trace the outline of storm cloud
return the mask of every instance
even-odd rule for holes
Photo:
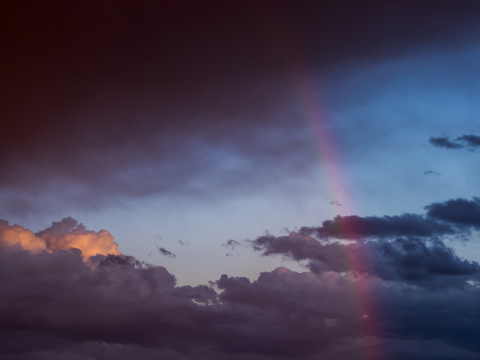
[[[87,357],[95,354],[100,359],[109,359],[120,352],[129,358],[137,356],[170,356],[174,359],[236,359],[243,356],[250,359],[333,358],[342,353],[353,360],[355,352],[370,356],[382,353],[397,358],[415,350],[410,340],[426,349],[431,341],[437,341],[455,356],[465,354],[474,359],[480,351],[474,334],[480,330],[475,314],[480,310],[480,264],[459,258],[451,247],[437,238],[397,237],[347,243],[331,242],[293,233],[287,236],[261,236],[250,244],[265,256],[282,255],[307,264],[308,272],[296,272],[284,267],[262,273],[256,280],[225,275],[207,285],[177,286],[175,277],[162,266],[154,266],[119,253],[114,247],[110,254],[98,252],[87,259],[85,255],[91,252],[77,248],[79,241],[67,241],[71,237],[87,236],[85,243],[93,249],[101,248],[102,238],[69,217],[36,234],[17,225],[11,226],[3,222],[4,230],[0,234],[0,332],[5,335],[0,342],[2,357],[21,360],[42,356],[54,358],[69,353]],[[442,203],[454,212],[459,200]],[[50,245],[41,248],[32,245],[33,238]],[[426,359],[425,355],[417,354],[412,359]],[[17,235],[18,241],[12,242],[12,232]],[[62,244],[62,248],[53,246],[54,241]]]
[[[0,132],[0,219],[0,256],[0,358],[8,360],[111,360],[115,359],[229,360],[480,359],[480,268],[477,245],[480,226],[477,155],[480,139],[474,132],[479,111],[480,1],[423,0],[348,2],[269,0],[223,1],[54,1],[45,2],[1,1]],[[164,238],[153,254],[159,232]]]
[[[25,7],[13,2],[1,5],[6,21],[2,22],[2,41],[5,45],[2,69],[2,130],[0,134],[1,201],[6,213],[30,213],[66,202],[89,208],[125,199],[172,192],[198,196],[206,192],[267,186],[270,179],[292,169],[300,175],[308,171],[312,156],[308,143],[309,131],[303,128],[297,100],[291,98],[292,65],[299,59],[303,74],[330,74],[332,68],[356,61],[367,64],[402,54],[409,54],[432,43],[441,49],[457,44],[454,33],[468,43],[474,40],[478,3],[462,1],[452,8],[447,2],[405,1],[398,8],[379,1],[348,5],[285,1],[271,2],[243,1],[227,5],[220,1],[209,1],[208,6],[189,1],[168,2],[146,1],[134,5],[127,1],[117,2],[114,9],[105,4],[54,1]]]

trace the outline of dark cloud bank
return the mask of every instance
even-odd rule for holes
[[[199,195],[219,189],[257,187],[286,172],[302,174],[310,160],[309,131],[301,131],[304,118],[296,97],[295,81],[331,74],[333,68],[348,68],[432,49],[450,49],[477,41],[479,2],[473,1],[420,1],[323,2],[319,1],[114,1],[52,1],[45,2],[2,1],[0,30],[3,47],[0,72],[2,78],[0,116],[2,123],[0,134],[0,210],[6,214],[45,211],[59,204],[72,203],[85,207],[94,207],[127,198],[162,193],[183,193]]]
[[[104,241],[101,253],[117,250],[110,234],[104,230],[95,234],[69,217],[36,234],[17,225],[11,226],[5,221],[0,223],[0,350],[2,359],[154,359],[159,357],[173,359],[381,359],[480,359],[480,353],[480,264],[457,257],[453,248],[442,239],[448,234],[450,245],[465,239],[465,234],[480,227],[480,199],[457,199],[425,206],[426,214],[376,217],[338,217],[315,228],[305,228],[286,236],[262,236],[248,243],[266,256],[278,254],[303,262],[309,270],[299,273],[282,267],[262,274],[255,280],[225,275],[207,285],[193,286],[176,286],[175,277],[163,267],[146,264],[126,255],[95,255],[87,259],[84,255],[98,241]],[[87,237],[91,243],[80,242]]]
[[[305,164],[305,134],[298,134],[299,108],[291,99],[291,54],[301,54],[303,72],[323,75],[335,67],[368,63],[432,48],[449,49],[477,39],[479,2],[430,1],[312,2],[285,1],[199,2],[172,1],[60,2],[3,1],[0,26],[3,50],[1,59],[0,208],[4,214],[44,210],[65,199],[95,208],[104,196],[110,201],[122,196],[138,197],[161,192],[206,190],[195,185],[206,181],[215,189],[233,185],[269,183],[278,173],[300,171]],[[36,234],[0,220],[0,358],[10,360],[65,359],[207,359],[246,360],[301,359],[480,359],[480,297],[479,264],[459,258],[449,244],[463,242],[469,232],[480,228],[480,201],[459,199],[428,205],[423,214],[375,217],[343,216],[286,236],[261,236],[249,244],[266,256],[286,256],[307,265],[303,273],[281,268],[262,273],[256,280],[225,275],[205,286],[179,286],[165,267],[147,265],[121,253],[106,230],[94,233],[69,217]],[[465,135],[455,139],[431,138],[431,144],[445,148],[478,147],[478,137]],[[243,165],[232,166],[221,153]],[[160,249],[165,256],[174,256],[167,249]],[[239,245],[234,241],[227,244],[233,249]]]

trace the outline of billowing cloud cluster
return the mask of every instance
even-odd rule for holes
[[[459,199],[428,205],[424,215],[409,214],[396,217],[370,218],[338,218],[317,228],[284,236],[262,236],[247,242],[265,256],[282,255],[306,264],[307,272],[296,272],[283,267],[261,274],[256,280],[225,275],[207,285],[177,287],[175,277],[163,267],[143,263],[130,256],[120,255],[108,232],[90,232],[71,218],[67,218],[36,234],[17,225],[11,226],[2,221],[0,241],[0,356],[10,360],[77,358],[113,359],[117,357],[151,359],[160,357],[183,360],[193,359],[264,360],[300,358],[308,360],[342,358],[434,359],[443,356],[450,359],[479,359],[480,351],[476,335],[480,330],[478,315],[480,311],[480,264],[460,258],[442,238],[442,233],[454,238],[477,224],[474,216],[480,201]],[[339,239],[338,229],[333,231],[329,224],[350,225],[352,219],[361,236]],[[92,251],[98,254],[83,261]],[[232,239],[230,246],[241,244]]]
[[[257,250],[263,250],[263,255],[282,254],[296,260],[309,260],[309,270],[315,273],[333,272],[340,273],[353,271],[357,274],[373,276],[389,281],[400,281],[417,285],[440,286],[463,286],[465,282],[478,273],[480,269],[479,265],[461,259],[448,247],[440,240],[426,242],[417,238],[398,238],[392,241],[385,240],[346,244],[336,242],[324,244],[315,239],[293,233],[288,236],[275,237],[271,236],[264,236],[257,239],[252,243]]]
[[[33,232],[18,225],[10,225],[4,220],[0,220],[0,245],[18,246],[33,253],[37,253],[46,250],[50,252],[57,252],[63,250],[68,250],[74,248],[80,250],[85,259],[98,254],[103,255],[120,255],[118,248],[118,244],[114,241],[114,237],[106,230],[101,230],[97,232],[86,230],[83,224],[78,224],[76,220],[70,217],[62,219],[60,222],[55,222],[48,228],[35,234]]]

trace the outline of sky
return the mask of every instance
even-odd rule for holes
[[[80,360],[141,359],[203,360],[372,359],[480,359],[480,172],[479,161],[480,139],[480,2],[444,0],[336,2],[274,0],[220,1],[52,1],[5,1],[1,3],[0,116],[0,358],[9,360],[68,359]]]

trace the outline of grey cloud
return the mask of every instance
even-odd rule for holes
[[[425,342],[434,341],[451,345],[453,349],[457,347],[457,351],[453,351],[452,358],[458,358],[461,350],[473,358],[478,357],[479,347],[473,336],[464,336],[460,334],[473,334],[478,328],[473,317],[470,320],[467,314],[478,312],[478,300],[480,295],[478,287],[455,288],[447,290],[434,290],[405,284],[401,282],[377,281],[370,277],[362,278],[351,278],[329,274],[315,276],[310,273],[295,273],[281,268],[272,272],[264,273],[254,283],[241,278],[222,277],[216,284],[224,291],[220,297],[224,300],[237,305],[237,311],[255,313],[266,324],[276,325],[274,329],[270,329],[262,339],[266,345],[276,346],[272,338],[283,330],[289,335],[282,342],[281,348],[283,353],[301,346],[309,352],[328,354],[326,358],[338,358],[339,354],[332,353],[328,343],[348,350],[347,339],[355,339],[361,331],[365,335],[378,336],[375,345],[363,348],[356,348],[357,354],[367,353],[390,354],[396,359],[401,359],[400,353],[415,352],[411,347],[399,349],[391,343],[398,339],[420,341],[422,350],[428,348]],[[359,294],[364,289],[368,289],[368,298],[355,297],[351,299],[352,294]],[[250,330],[251,337],[258,335],[254,330]],[[418,353],[412,358],[423,358]]]
[[[162,247],[158,247],[158,251],[163,255],[170,258],[175,258],[176,256],[175,254],[169,251]]]
[[[199,303],[215,302],[215,293],[207,287],[175,287],[175,278],[162,267],[144,266],[130,257],[114,256],[97,256],[98,265],[93,268],[83,262],[78,253],[63,251],[53,254],[44,253],[33,255],[25,251],[11,252],[1,248],[2,299],[0,327],[4,330],[17,331],[41,335],[47,334],[57,338],[80,342],[94,340],[125,344],[153,345],[170,344],[174,347],[171,337],[181,333],[188,338],[193,335],[192,331],[202,323],[202,313],[209,311],[191,301],[195,300]],[[26,350],[54,345],[50,343],[44,345],[32,343],[25,345]],[[178,344],[180,339],[173,341]]]
[[[480,228],[480,198],[475,197],[471,200],[461,199],[454,199],[439,203],[433,203],[425,207],[427,216],[429,219],[438,220],[460,226],[471,226],[475,228]]]
[[[341,239],[356,239],[396,237],[436,237],[460,232],[480,227],[480,199],[475,196],[472,200],[460,199],[454,199],[443,202],[433,203],[424,207],[426,214],[412,214],[408,213],[394,216],[369,216],[363,217],[355,215],[345,216],[338,216],[331,220],[324,221],[320,227],[302,227],[298,232],[304,236],[313,236],[320,239],[336,238]]]
[[[457,140],[461,141],[466,143],[466,146],[473,147],[479,147],[480,145],[480,136],[474,135],[464,135],[462,136],[457,138]]]
[[[460,259],[452,250],[439,240],[428,242],[414,238],[400,238],[390,241],[382,240],[344,244],[336,242],[324,244],[316,239],[295,234],[288,236],[277,237],[271,236],[264,236],[252,241],[252,247],[266,256],[277,254],[287,256],[298,261],[303,260],[309,260],[308,268],[315,273],[330,271],[339,273],[352,271],[359,274],[366,274],[390,281],[401,281],[428,286],[443,287],[458,286],[463,287],[467,278],[472,276],[477,279],[480,268],[477,263]]]
[[[480,147],[480,136],[470,134],[468,135],[463,135],[458,137],[453,141],[446,137],[430,137],[429,142],[433,145],[437,147],[442,147],[448,149],[456,149],[465,148],[474,149]]]
[[[407,236],[423,236],[427,237],[436,235],[451,234],[455,231],[450,224],[436,221],[432,219],[428,219],[421,215],[413,214],[404,214],[399,216],[367,217],[362,217],[354,215],[348,216],[338,216],[331,220],[324,221],[321,227],[314,228],[310,227],[304,227],[300,229],[300,233],[304,235],[309,235],[313,234],[318,237],[323,238],[333,237],[338,238],[353,239],[367,237],[384,237]]]
[[[429,141],[432,145],[449,149],[457,149],[465,147],[463,146],[465,145],[455,142],[453,142],[446,137],[430,137]]]
[[[356,359],[355,354],[380,351],[394,359],[412,353],[412,359],[428,359],[404,345],[411,341],[420,349],[430,349],[430,341],[436,341],[456,358],[475,358],[480,352],[476,335],[479,330],[476,314],[480,311],[479,264],[459,259],[450,247],[438,240],[425,241],[413,238],[402,238],[386,241],[365,241],[348,244],[330,243],[297,234],[283,237],[263,236],[252,243],[267,255],[280,254],[309,262],[310,271],[300,273],[284,268],[262,273],[256,280],[225,275],[208,286],[176,286],[175,277],[163,267],[150,265],[125,255],[97,255],[85,260],[78,249],[64,249],[53,252],[46,250],[32,253],[17,246],[0,245],[0,356],[10,360],[69,358],[111,360],[121,353],[126,359],[163,357],[181,360],[198,359],[233,360],[330,359],[345,355],[347,359]],[[68,218],[51,226],[48,231],[69,234],[76,221]],[[368,346],[368,339],[377,339]]]

